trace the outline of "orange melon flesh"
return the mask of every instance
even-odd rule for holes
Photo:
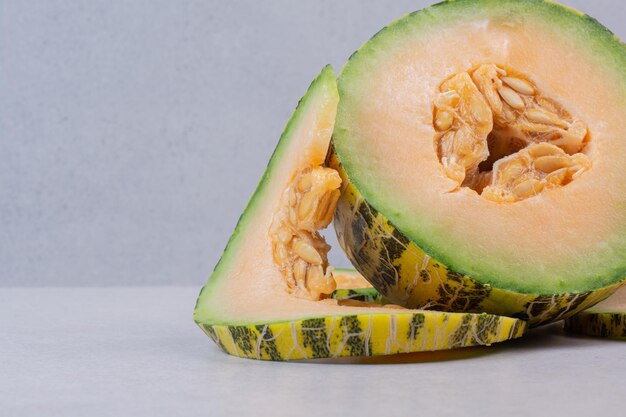
[[[626,177],[623,166],[626,155],[626,89],[625,54],[622,44],[581,17],[554,5],[531,2],[476,1],[451,3],[419,17],[423,22],[411,26],[408,19],[374,38],[353,56],[340,75],[339,82],[342,104],[339,110],[334,146],[348,175],[368,203],[381,212],[402,232],[430,255],[452,269],[484,282],[523,292],[556,293],[593,290],[617,281],[626,270]],[[530,76],[542,92],[557,101],[573,115],[587,123],[590,143],[584,150],[593,166],[577,180],[561,188],[545,191],[535,197],[509,204],[496,203],[480,197],[475,191],[465,187],[455,190],[457,184],[445,175],[433,147],[433,98],[443,80],[457,73],[484,63],[507,65]],[[481,7],[469,7],[465,3],[477,3]]]
[[[341,269],[335,270],[333,275],[337,285],[337,289],[346,289],[371,288],[372,286],[364,277],[355,270]]]

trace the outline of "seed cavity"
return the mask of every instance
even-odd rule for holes
[[[287,291],[298,297],[313,300],[328,298],[337,287],[332,273],[334,268],[328,266],[327,254],[330,248],[318,231],[330,224],[340,192],[341,179],[337,171],[325,167],[317,166],[307,168],[297,173],[281,197],[278,210],[275,214],[270,227],[269,237],[272,243],[273,258],[283,276]]]
[[[442,82],[433,102],[433,126],[435,130],[434,146],[446,176],[457,183],[457,187],[469,187],[487,199],[499,202],[514,202],[535,196],[546,190],[563,186],[580,177],[592,165],[584,150],[589,140],[586,124],[573,116],[558,103],[541,92],[529,77],[514,70],[493,64],[483,64],[468,71],[455,74]]]

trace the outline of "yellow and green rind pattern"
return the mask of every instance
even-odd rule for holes
[[[465,312],[484,312],[518,318],[526,321],[533,327],[563,319],[589,308],[612,294],[623,282],[595,291],[576,293],[552,294],[527,294],[486,285],[467,276],[448,269],[445,265],[431,257],[399,231],[394,225],[363,198],[356,187],[351,183],[332,146],[327,161],[328,165],[339,172],[343,180],[342,193],[336,208],[334,223],[340,245],[357,270],[383,295],[393,303],[412,308]]]
[[[626,340],[626,312],[603,312],[585,311],[574,316],[567,318],[564,323],[564,328],[566,332],[585,335]]]
[[[487,345],[520,337],[526,332],[526,323],[512,318],[485,314],[469,314],[422,311],[423,312],[366,314],[315,318],[279,323],[251,325],[215,325],[198,323],[205,333],[227,354],[245,358],[280,361],[306,359],[371,356],[452,349],[471,346]]]
[[[331,298],[338,300],[348,300],[383,304],[383,296],[375,289],[370,287],[368,288],[340,289],[335,290],[331,295]]]

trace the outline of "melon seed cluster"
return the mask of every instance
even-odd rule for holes
[[[328,266],[327,254],[330,248],[318,231],[327,227],[331,222],[340,192],[341,179],[338,173],[332,169],[318,166],[306,169],[297,174],[289,187],[284,191],[280,201],[280,208],[274,216],[269,233],[272,244],[273,257],[283,276],[288,291],[300,298],[315,300],[326,298],[337,288],[332,273],[332,267]]]
[[[561,187],[577,178],[591,166],[589,158],[580,152],[586,144],[587,128],[584,122],[574,118],[560,105],[542,94],[534,83],[527,77],[513,70],[490,64],[484,64],[470,71],[458,73],[443,82],[434,101],[433,124],[436,131],[435,146],[440,161],[447,176],[459,184],[473,189],[489,200],[500,202],[514,202],[531,197],[546,189]]]
[[[565,185],[579,177],[583,172],[590,168],[590,162],[587,156],[581,153],[569,155],[560,148],[546,142],[531,145],[508,157],[502,158],[494,164],[492,184],[484,188],[481,195],[488,199],[493,201],[512,202],[524,199],[539,194],[544,189],[555,188]]]

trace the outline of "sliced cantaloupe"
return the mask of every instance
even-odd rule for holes
[[[317,231],[331,221],[341,181],[336,171],[322,166],[327,153],[336,113],[338,94],[332,69],[327,66],[314,81],[289,121],[259,185],[243,214],[216,268],[199,295],[194,313],[195,322],[228,354],[249,358],[279,360],[349,356],[364,356],[434,350],[489,344],[521,336],[526,328],[524,321],[492,315],[432,312],[385,307],[374,300],[352,300],[331,298],[335,290],[368,287],[361,276],[345,271],[334,274],[326,259],[328,246]]]
[[[626,286],[617,290],[612,296],[589,309],[568,318],[564,322],[565,331],[570,333],[626,340]]]
[[[626,159],[626,134],[623,127],[626,110],[626,48],[611,32],[584,14],[550,2],[523,0],[467,0],[441,3],[393,22],[360,48],[346,64],[339,77],[340,101],[329,163],[341,173],[343,182],[335,223],[340,243],[357,269],[394,304],[452,311],[482,311],[522,318],[533,326],[561,319],[590,307],[615,291],[626,275],[626,179],[622,162]]]

